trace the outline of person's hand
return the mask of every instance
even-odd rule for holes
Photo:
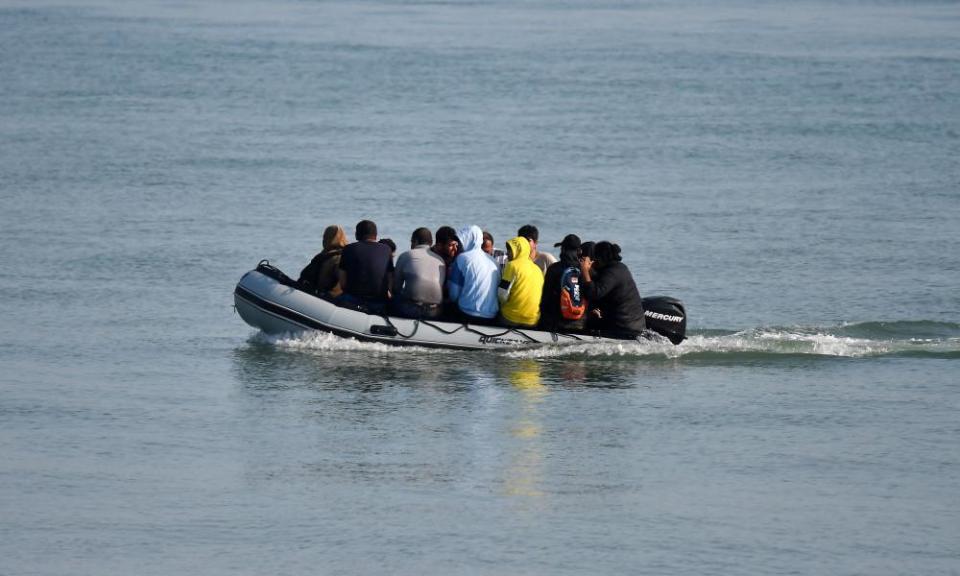
[[[583,256],[580,260],[581,265],[581,269],[584,269],[589,270],[592,266],[593,262],[591,258],[588,256]]]
[[[592,314],[595,318],[602,319],[602,315],[601,310],[597,308],[598,309],[595,309],[591,310],[591,316]]]

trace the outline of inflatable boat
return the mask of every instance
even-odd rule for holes
[[[266,261],[262,261],[257,267],[244,275],[236,286],[234,295],[236,311],[247,324],[269,334],[295,333],[313,330],[331,333],[343,337],[386,344],[469,350],[543,346],[582,343],[624,342],[639,338],[652,339],[665,338],[677,345],[685,338],[686,316],[682,303],[670,297],[643,298],[647,330],[638,337],[600,331],[588,331],[573,333],[557,333],[544,330],[461,323],[456,321],[413,319],[367,313],[362,310],[341,307],[330,301],[299,289],[298,284]]]

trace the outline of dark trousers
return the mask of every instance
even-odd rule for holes
[[[425,319],[436,319],[440,317],[442,313],[442,309],[441,305],[433,304],[428,304],[407,300],[394,300],[391,305],[391,313],[404,318]]]
[[[372,299],[360,297],[345,293],[335,299],[333,302],[339,306],[372,314],[381,315],[386,313],[387,309],[387,301],[379,299]]]

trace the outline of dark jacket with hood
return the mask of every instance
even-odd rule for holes
[[[617,260],[606,264],[602,269],[592,271],[592,282],[582,284],[583,293],[590,303],[590,308],[599,308],[602,316],[598,325],[599,329],[639,334],[645,329],[644,312],[641,297],[632,275],[626,265]]]

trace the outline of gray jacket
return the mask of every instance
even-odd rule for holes
[[[397,260],[394,273],[394,296],[403,300],[427,304],[441,304],[443,300],[443,284],[446,277],[446,267],[442,258],[430,250],[428,245],[417,245],[411,250],[400,255]]]

